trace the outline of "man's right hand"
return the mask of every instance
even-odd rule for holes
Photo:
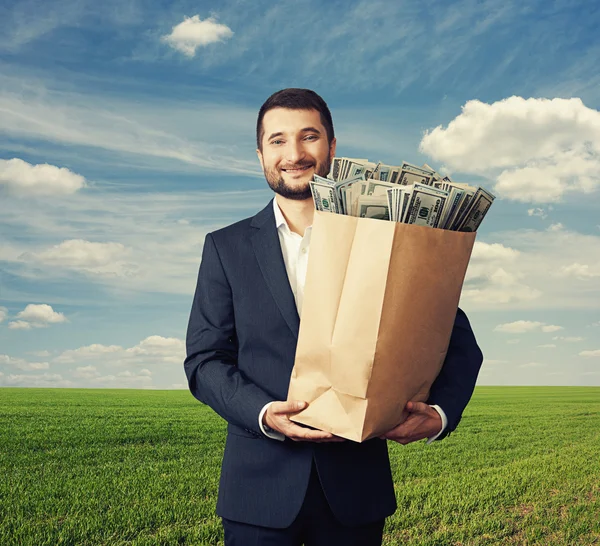
[[[297,441],[328,442],[338,442],[345,441],[345,439],[334,435],[328,432],[307,428],[290,421],[289,416],[297,413],[306,408],[308,404],[303,401],[281,401],[270,404],[263,416],[263,421],[268,427],[281,433],[292,440]]]

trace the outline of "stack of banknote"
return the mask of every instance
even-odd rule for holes
[[[404,162],[400,167],[371,162],[366,159],[337,158],[333,159],[331,171],[326,179],[316,175],[310,185],[315,204],[317,210],[360,217],[373,218],[465,232],[476,231],[496,197],[485,189],[467,184],[454,182],[447,176],[442,176],[426,164],[421,167]]]

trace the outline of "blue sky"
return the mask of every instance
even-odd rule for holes
[[[332,110],[340,156],[363,157],[393,164],[426,162],[460,181],[479,183],[499,196],[479,231],[460,304],[468,314],[485,357],[479,385],[600,385],[600,68],[599,8],[590,2],[301,1],[152,2],[64,0],[60,2],[0,1],[0,386],[186,388],[183,366],[185,331],[205,233],[260,211],[271,197],[255,154],[255,121],[258,108],[271,93],[285,87],[309,87],[321,94]]]

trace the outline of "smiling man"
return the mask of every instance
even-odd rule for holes
[[[228,432],[222,465],[217,512],[223,519],[226,546],[272,545],[283,546],[380,546],[385,519],[396,510],[395,495],[385,439],[404,444],[426,438],[439,440],[455,429],[473,392],[482,357],[465,314],[459,308],[443,368],[432,387],[428,403],[407,403],[408,419],[382,437],[359,444],[295,424],[288,418],[306,406],[304,401],[285,401],[295,357],[314,210],[309,184],[314,174],[327,176],[337,146],[330,111],[321,97],[307,89],[284,89],[269,97],[259,110],[257,125],[257,153],[267,181],[276,196],[259,214],[210,234],[206,238],[187,333],[187,357],[184,364],[191,394],[211,407],[228,422]]]

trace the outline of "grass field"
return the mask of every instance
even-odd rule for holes
[[[214,514],[220,463],[225,437],[225,423],[185,391],[18,389],[2,388],[0,392],[0,545],[215,545],[222,544],[220,521]],[[566,387],[478,387],[457,431],[444,441],[428,446],[423,442],[407,446],[389,444],[399,509],[387,522],[384,545],[600,545],[600,388]]]

